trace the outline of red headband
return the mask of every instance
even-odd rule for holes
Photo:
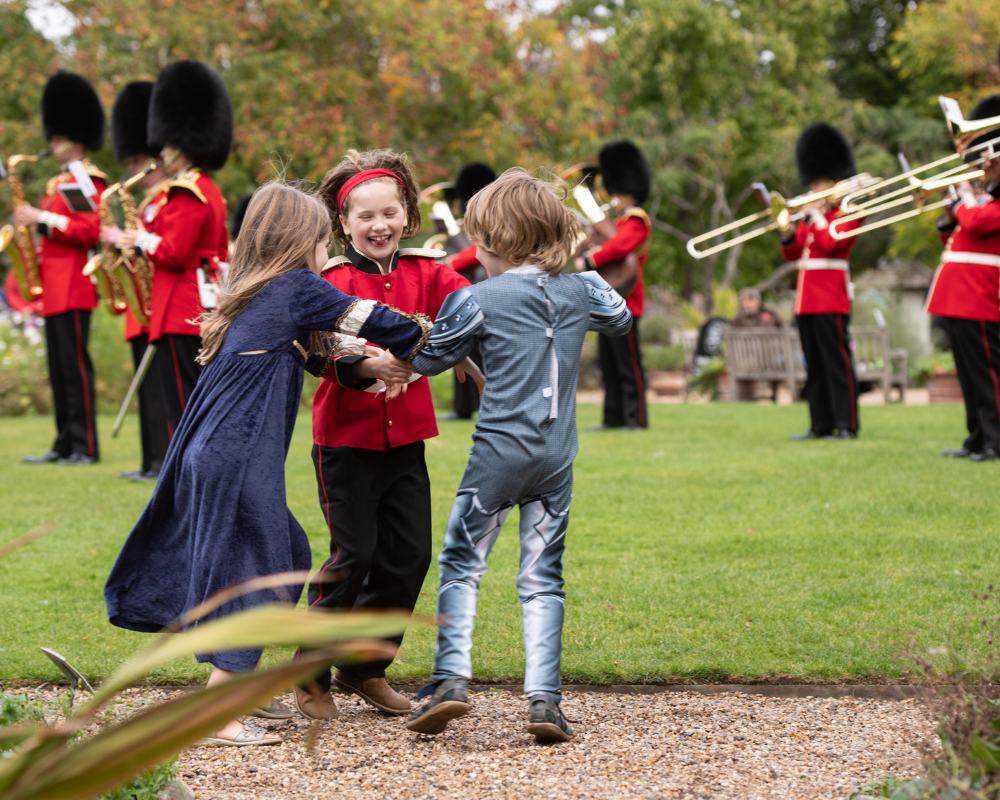
[[[384,169],[367,169],[356,174],[347,181],[338,192],[337,201],[337,207],[340,212],[349,193],[360,184],[379,177],[390,177],[396,179],[405,190],[403,179],[391,171]]]

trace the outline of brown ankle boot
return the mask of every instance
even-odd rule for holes
[[[296,686],[294,690],[295,705],[301,714],[308,718],[322,721],[337,720],[339,716],[339,712],[332,695],[329,691],[316,697],[308,691]]]
[[[366,679],[362,680],[346,674],[338,670],[333,679],[334,684],[345,693],[357,695],[369,704],[386,714],[397,716],[408,714],[411,710],[411,704],[406,698],[389,687],[384,677]]]

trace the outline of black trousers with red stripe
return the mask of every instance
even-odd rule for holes
[[[1000,368],[1000,322],[952,318],[945,318],[947,332],[952,349],[966,409],[966,421],[968,436],[962,446],[971,452],[979,453],[989,450],[1000,453],[1000,388],[998,384],[998,372]]]
[[[849,315],[833,314],[810,314],[795,316],[806,364],[807,378],[802,392],[809,405],[812,432],[818,435],[828,435],[835,430],[857,433],[860,427],[858,411],[858,382],[850,346]]]
[[[160,470],[169,444],[166,419],[167,415],[163,385],[160,373],[151,362],[138,391],[138,403],[141,443],[141,469],[146,472]],[[137,371],[148,347],[148,334],[141,334],[129,340],[135,367]]]
[[[647,427],[648,421],[646,403],[646,379],[642,364],[639,328],[640,317],[633,317],[632,327],[627,335],[618,337],[599,335],[599,363],[602,373],[605,396],[604,401],[603,424],[608,427]]]
[[[64,458],[76,454],[99,458],[99,451],[96,421],[96,392],[93,367],[88,351],[91,310],[74,310],[45,318],[46,347],[50,381],[52,390],[57,434],[52,450]]]
[[[165,420],[168,443],[179,424],[181,416],[194,389],[201,367],[195,359],[201,349],[201,339],[197,336],[181,334],[163,334],[157,342],[157,350],[150,369],[156,371],[162,386],[162,395],[165,413]]]
[[[308,598],[310,609],[386,608],[413,611],[430,564],[432,551],[430,486],[422,441],[382,451],[348,447],[333,448],[313,445],[313,458],[319,486],[320,506],[330,531],[331,554],[320,571],[321,576],[335,573],[336,582],[314,582],[309,586]],[[391,660],[341,666],[342,671],[360,679],[382,677]],[[315,679],[323,692],[330,688],[331,678],[328,671]],[[399,645],[402,635],[391,640]]]

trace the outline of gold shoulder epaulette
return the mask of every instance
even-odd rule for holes
[[[164,190],[169,193],[170,189],[177,187],[186,189],[190,191],[203,203],[207,204],[207,200],[197,184],[197,181],[201,174],[199,170],[195,169],[191,169],[181,173],[164,185]]]
[[[325,272],[338,266],[351,263],[350,259],[345,255],[340,255],[329,259],[320,272]]]
[[[107,182],[107,175],[96,167],[89,159],[84,159],[82,163],[88,175],[94,177],[101,179]]]
[[[428,248],[403,248],[398,251],[400,257],[421,257],[433,259],[438,259],[446,256],[447,252],[443,250]]]
[[[46,185],[45,195],[50,196],[54,194],[59,183],[63,182],[65,180],[64,173],[60,173],[48,181]]]
[[[641,218],[648,230],[652,228],[652,223],[646,211],[640,207],[636,206],[632,206],[622,214],[622,219],[630,217],[636,217]]]

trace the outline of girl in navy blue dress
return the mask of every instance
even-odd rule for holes
[[[345,294],[317,276],[327,259],[330,219],[324,204],[292,187],[271,183],[255,192],[234,250],[218,308],[203,318],[201,362],[205,365],[168,450],[155,492],[123,547],[104,589],[110,623],[125,629],[157,632],[219,591],[252,578],[311,567],[310,543],[287,507],[283,472],[301,394],[304,367],[322,376],[343,344],[339,335],[375,340],[388,349],[378,356],[380,377],[389,384],[404,384],[412,372],[407,363],[424,343],[430,323]],[[210,686],[257,667],[259,649],[201,654],[197,660],[214,665]],[[208,742],[240,746],[279,743],[280,739],[251,734],[236,720],[219,731]],[[230,601],[205,619],[226,615],[280,598],[267,589]],[[257,715],[285,719],[292,713],[278,702]],[[302,587],[289,587],[292,601],[297,603]]]

